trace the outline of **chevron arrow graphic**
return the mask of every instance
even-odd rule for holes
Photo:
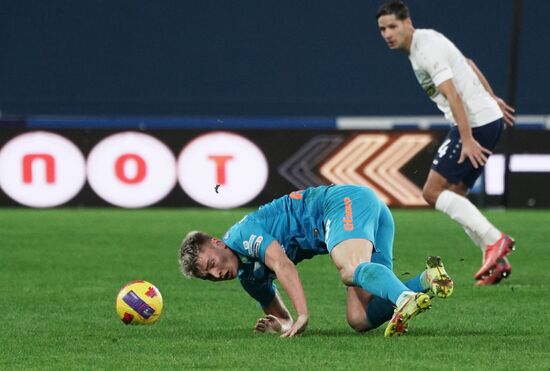
[[[426,206],[421,190],[400,172],[401,168],[433,140],[432,135],[423,133],[407,134],[396,133],[388,134],[370,134],[360,134],[344,145],[321,165],[320,172],[328,181],[337,184],[360,184],[370,186],[385,203],[392,205],[409,206]]]
[[[398,204],[405,206],[425,206],[428,204],[424,200],[420,189],[399,171],[399,170],[419,152],[431,142],[433,138],[430,134],[403,134],[398,137],[380,153],[369,161],[363,168],[363,174],[377,184],[394,198]]]
[[[311,186],[321,185],[327,182],[313,171],[326,156],[342,143],[345,138],[341,135],[320,135],[314,137],[310,140],[295,153],[278,168],[278,172],[282,176],[297,188],[302,189]]]
[[[355,184],[366,185],[375,190],[378,195],[385,203],[389,203],[390,199],[385,192],[367,177],[355,171],[389,141],[390,136],[387,134],[362,134],[357,136],[344,146],[323,164],[320,168],[320,173],[330,182],[337,184]]]

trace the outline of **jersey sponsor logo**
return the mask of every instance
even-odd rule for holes
[[[432,98],[436,96],[438,92],[434,83],[430,76],[427,72],[420,70],[414,70],[415,75],[419,83],[422,87],[428,96]]]
[[[347,231],[351,231],[354,229],[353,218],[352,202],[350,198],[349,197],[345,197],[343,201],[344,201],[345,213],[345,217],[343,218],[344,226],[344,230]]]
[[[258,256],[260,246],[263,240],[263,236],[258,236],[255,242],[254,243],[254,251],[257,257],[257,254]]]
[[[437,95],[437,90],[434,84],[432,83],[431,85],[424,87],[426,94],[430,97],[435,97],[433,96]]]
[[[260,246],[263,240],[263,236],[257,236],[253,234],[252,234],[248,240],[249,241],[243,241],[243,244],[244,248],[250,256],[254,257],[258,257],[259,256],[259,252]]]

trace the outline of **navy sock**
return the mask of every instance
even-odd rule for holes
[[[377,263],[366,262],[360,264],[356,269],[353,278],[354,285],[360,287],[374,295],[386,300],[388,300],[395,304],[399,296],[405,291],[410,291],[395,275],[392,271],[385,266]]]
[[[373,296],[368,305],[367,310],[366,316],[370,327],[369,329],[373,329],[378,327],[387,321],[392,317],[394,310],[394,305],[389,301],[376,296]]]

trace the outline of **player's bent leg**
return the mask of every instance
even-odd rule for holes
[[[410,290],[396,277],[394,273],[385,266],[380,264],[365,262],[357,266],[353,279],[353,284],[360,287],[376,296],[378,296],[395,304],[397,304],[398,298],[405,292],[410,292]]]
[[[369,330],[377,328],[392,318],[394,312],[395,306],[389,301],[376,296],[373,296],[371,300],[367,309],[367,319],[369,326]]]
[[[507,235],[503,234],[489,222],[476,206],[471,203],[467,198],[458,193],[452,191],[450,187],[444,190],[439,189],[448,181],[433,169],[429,173],[424,192],[425,197],[431,204],[436,196],[435,205],[436,209],[446,214],[453,220],[461,225],[474,242],[485,251],[485,256],[484,263],[481,269],[476,273],[475,278],[478,279],[485,274],[495,266],[498,258],[504,257],[508,255],[514,246],[513,239]],[[464,188],[460,185],[452,188],[462,192]]]
[[[426,269],[424,273],[426,281],[429,287],[431,293],[436,296],[442,298],[447,298],[451,296],[453,292],[454,286],[453,281],[446,271],[442,261],[439,256],[428,256],[426,264]]]
[[[366,239],[361,239],[358,238],[354,239],[348,239],[339,243],[331,250],[330,255],[340,274],[340,277],[343,283],[349,286],[354,286],[353,279],[356,269],[360,264],[371,261],[373,246],[372,242]]]
[[[434,170],[430,170],[426,181],[423,187],[422,194],[424,199],[430,206],[435,207],[437,200],[439,196],[444,190],[448,190],[452,185],[447,179]]]
[[[497,269],[500,261],[506,258],[515,248],[515,240],[510,236],[506,234],[502,233],[500,237],[497,241],[492,244],[488,245],[485,251],[484,257],[484,261],[482,266],[474,276],[475,279],[479,280],[491,274],[491,272]]]
[[[406,281],[404,283],[411,291],[427,293],[432,296],[437,296],[441,298],[447,298],[452,295],[454,286],[453,281],[447,272],[440,257],[436,256],[429,256],[427,259],[425,270]]]
[[[424,270],[413,277],[404,282],[405,286],[414,292],[427,292],[429,291],[429,287],[427,283]]]
[[[476,286],[494,285],[499,283],[503,279],[507,278],[511,275],[512,271],[511,265],[506,257],[498,259],[496,266],[486,275],[484,276],[475,283]]]
[[[447,189],[456,193],[464,197],[469,193],[469,189],[467,185],[461,182],[462,183],[456,184],[449,184]]]
[[[341,279],[347,285],[361,287],[366,291],[374,295],[390,301],[395,304],[400,296],[405,292],[409,292],[408,288],[400,281],[390,269],[381,264],[370,262],[372,254],[373,246],[371,241],[364,239],[348,239],[336,245],[331,252],[331,257],[334,263],[340,272]]]
[[[347,304],[347,317],[348,323],[356,332],[364,332],[377,328],[383,324],[390,320],[385,332],[385,336],[393,336],[402,334],[406,332],[410,320],[420,313],[429,308],[430,303],[425,296],[421,296],[417,297],[419,293],[405,295],[405,304],[401,304],[400,309],[394,311],[395,306],[389,301],[373,295],[357,287],[348,287]],[[430,292],[425,271],[404,283],[411,291]],[[413,306],[409,298],[412,297],[418,298]]]
[[[463,226],[463,228],[468,237],[481,249],[482,253],[484,252],[486,247],[483,241],[483,238],[476,233],[476,231],[472,230],[467,226]],[[458,184],[450,184],[448,190],[456,193],[461,196],[466,197],[469,192],[469,187],[464,183],[462,182]]]
[[[346,318],[348,323],[351,328],[358,332],[364,332],[370,330],[371,328],[368,321],[366,312],[367,312],[368,305],[373,296],[360,288],[349,286],[347,288],[347,299]]]
[[[441,298],[447,298],[453,294],[454,283],[446,271],[440,257],[436,256],[431,256],[427,259],[425,271],[404,283],[411,289],[418,292],[411,294],[407,294],[400,298],[397,307],[386,328],[384,336],[388,337],[401,335],[407,332],[409,321],[419,314],[431,308],[431,300],[430,295],[437,296]]]
[[[356,332],[365,332],[377,328],[386,322],[392,317],[394,310],[394,305],[389,301],[380,298],[369,293],[358,287],[347,287],[347,322]]]
[[[481,235],[480,237],[477,232],[469,227],[466,223],[462,222],[460,217],[453,217],[452,213],[446,210],[442,210],[442,203],[440,200],[440,206],[437,205],[438,199],[444,191],[449,191],[465,198],[469,191],[468,186],[462,182],[455,184],[450,183],[447,179],[436,171],[432,169],[429,173],[428,178],[423,189],[423,197],[431,206],[449,215],[454,220],[460,223],[468,236],[477,246],[481,248],[482,252],[485,251],[485,246]]]
[[[402,299],[395,310],[394,313],[387,326],[384,335],[386,337],[398,336],[407,332],[410,320],[414,318],[419,314],[431,308],[431,300],[428,294],[424,293],[411,293]]]

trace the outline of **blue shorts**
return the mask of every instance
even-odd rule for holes
[[[390,210],[369,187],[349,185],[331,187],[327,190],[324,207],[325,213],[323,221],[325,226],[325,241],[329,254],[338,243],[345,240],[357,238],[366,239],[372,242],[374,247],[371,260],[392,269],[392,262],[394,231],[394,222]]]
[[[466,158],[461,164],[456,163],[460,159],[461,147],[460,135],[457,126],[453,126],[450,130],[446,138],[439,148],[433,160],[431,168],[448,180],[452,184],[464,183],[468,188],[472,187],[477,179],[483,171],[483,165],[475,169],[470,160]],[[472,133],[475,140],[482,146],[492,151],[495,147],[499,140],[504,128],[503,120],[500,119],[480,127],[472,128]]]

